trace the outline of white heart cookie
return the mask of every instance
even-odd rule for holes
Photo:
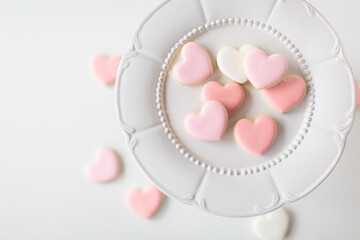
[[[290,223],[290,218],[287,212],[284,208],[280,208],[280,209],[270,213],[256,217],[252,223],[252,227],[253,231],[260,239],[265,240],[282,240],[286,237]]]
[[[249,44],[245,45],[244,44],[240,50],[239,50],[233,47],[225,47],[221,49],[218,53],[217,58],[217,63],[220,70],[220,71],[232,80],[242,84],[247,83],[248,79],[244,71],[244,66],[243,68],[245,55],[252,49],[256,48],[256,46]]]

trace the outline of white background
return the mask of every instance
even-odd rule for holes
[[[128,153],[123,135],[117,122],[114,99],[114,86],[106,87],[99,83],[93,75],[90,66],[92,57],[97,54],[121,55],[127,47],[133,32],[142,19],[160,0],[156,0],[50,1],[43,0],[25,1],[1,0],[0,7],[0,240],[23,239],[37,240],[84,239],[206,239],[257,239],[252,233],[250,227],[252,219],[229,219],[210,215],[167,198],[157,215],[152,220],[145,220],[137,216],[128,209],[125,203],[126,194],[132,189],[146,187],[149,183],[137,168]],[[292,228],[288,239],[299,240],[360,239],[360,144],[360,119],[357,118],[343,158],[333,173],[320,187],[307,197],[287,207],[292,217]],[[360,79],[360,1],[354,0],[337,1],[321,0],[310,0],[334,26],[342,39],[347,56],[353,67],[355,75]],[[116,150],[121,157],[123,168],[120,178],[109,184],[94,184],[84,177],[84,167],[94,160],[94,154],[102,145]]]

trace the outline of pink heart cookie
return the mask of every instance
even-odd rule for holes
[[[213,69],[211,60],[209,55],[204,47],[197,43],[193,42],[189,42],[182,47],[181,53],[184,60],[180,63],[175,66],[174,73],[176,79],[181,83],[185,85],[194,85],[199,83],[205,80],[210,77],[213,73]]]
[[[161,204],[162,198],[162,194],[156,187],[152,186],[151,186],[146,189],[147,190],[142,191],[138,190],[133,190],[128,197],[127,201],[128,205],[135,213],[144,218],[149,219],[156,213],[159,208]]]
[[[247,119],[242,119],[238,121],[235,125],[234,130],[234,134],[236,141],[246,149],[253,153],[258,155],[262,155],[270,148],[274,141],[276,137],[277,131],[277,127],[275,121],[271,117],[265,116],[261,116],[254,122]]]
[[[197,114],[192,114],[188,116],[185,120],[185,127],[190,134],[199,139],[207,141],[220,141],[222,138],[226,130],[228,121],[228,114],[226,109],[220,102],[216,101],[208,101],[202,108],[201,113]]]
[[[244,90],[240,84],[233,82],[228,83],[224,86],[219,83],[214,81],[210,81],[203,87],[202,94],[203,99],[205,102],[211,100],[216,100],[222,103],[226,108],[230,117],[242,104],[244,100],[245,96]]]
[[[360,84],[356,83],[356,104],[357,108],[360,108]]]
[[[86,174],[92,181],[97,182],[107,182],[115,179],[119,174],[120,170],[120,166],[118,157],[117,157],[116,153],[109,149],[105,148],[104,148],[99,151],[97,158],[97,162],[93,164],[88,166],[86,169]]]
[[[121,57],[117,56],[116,56],[109,58],[106,57],[101,55],[98,55],[94,57],[93,62],[93,68],[96,75],[103,84],[107,85],[112,84],[114,81],[115,83],[118,68],[121,61]]]
[[[249,51],[245,57],[244,64],[245,72],[253,86],[258,89],[262,89],[271,87],[277,84],[285,75],[287,71],[288,67],[288,63],[285,57],[279,54],[275,54],[268,57],[265,52],[260,49],[256,48]]]
[[[306,84],[304,80],[299,76],[293,75],[284,80],[275,86],[264,90],[265,95],[271,103],[279,112],[284,113],[289,111],[299,104],[302,101],[306,94]]]

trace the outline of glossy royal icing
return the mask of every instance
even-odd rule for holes
[[[269,56],[262,50],[257,48],[251,50],[246,54],[244,62],[244,66],[246,74],[249,80],[255,88],[259,89],[263,89],[271,87],[277,84],[285,75],[287,71],[288,67],[288,63],[285,57],[279,54],[276,54]]]
[[[221,72],[232,80],[242,84],[247,83],[248,79],[244,71],[244,59],[247,53],[252,49],[256,48],[256,46],[249,44],[243,46],[240,50],[233,47],[225,47],[221,49],[218,53],[217,58],[217,64]]]
[[[211,100],[216,100],[220,102],[224,105],[228,112],[229,117],[230,116],[241,106],[243,102],[245,97],[245,93],[241,85],[232,81],[224,86],[219,83],[215,81],[211,81],[204,85],[204,86],[202,90],[202,97],[205,102]]]
[[[299,104],[302,101],[306,94],[306,84],[304,80],[300,77],[295,75],[292,75],[278,84],[270,88],[264,89],[264,93],[267,98],[274,107],[281,113],[285,113],[289,111]]]
[[[176,79],[181,83],[185,85],[195,85],[205,80],[213,74],[213,69],[211,60],[209,55],[204,47],[197,43],[193,42],[189,42],[182,47],[181,54],[183,58],[183,61],[175,66],[174,73]]]
[[[262,155],[270,148],[274,141],[276,137],[277,131],[277,127],[275,121],[271,117],[267,116],[261,116],[254,122],[247,119],[242,119],[238,121],[235,125],[234,130],[234,134],[236,141],[246,149],[253,153],[258,155]]]
[[[228,114],[226,109],[220,102],[216,101],[209,101],[204,104],[202,108],[201,113],[197,113],[189,115],[185,120],[185,127],[190,134],[197,138],[201,140],[210,141],[220,141],[222,138],[226,130],[228,122]]]

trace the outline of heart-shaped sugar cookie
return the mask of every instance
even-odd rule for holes
[[[190,134],[199,139],[207,141],[220,141],[222,138],[226,130],[228,121],[228,114],[226,109],[220,102],[216,101],[207,101],[202,108],[201,113],[197,113],[189,115],[185,120],[185,127]]]
[[[244,59],[247,53],[252,49],[256,48],[256,46],[248,44],[249,45],[245,45],[239,50],[233,47],[225,47],[221,49],[218,53],[217,58],[217,64],[221,72],[231,79],[232,80],[242,84],[247,83],[248,79],[244,71]]]
[[[133,190],[129,195],[127,199],[128,206],[132,209],[135,213],[144,218],[149,219],[156,213],[160,206],[162,201],[162,194],[156,187],[152,186],[149,187],[143,191],[137,190]]]
[[[177,80],[181,83],[185,85],[194,85],[199,83],[205,80],[210,77],[213,73],[213,69],[211,60],[209,55],[205,48],[199,44],[194,42],[189,42],[183,46],[181,52],[183,59],[183,61],[176,65],[174,71],[174,75]]]
[[[244,100],[245,96],[244,90],[240,84],[233,82],[228,83],[224,86],[219,83],[215,81],[211,81],[204,85],[204,86],[202,90],[202,96],[204,101],[216,100],[220,102],[224,105],[228,112],[229,116],[233,114],[242,104]]]
[[[109,58],[106,57],[101,55],[98,55],[94,57],[93,62],[93,69],[95,73],[101,82],[106,85],[112,84],[116,79],[117,72],[119,65],[121,61],[121,57],[117,56],[116,56]]]
[[[261,240],[283,240],[286,236],[289,228],[290,222],[290,218],[287,212],[283,207],[273,212],[253,218],[252,227],[254,234],[258,236]]]
[[[292,75],[275,86],[270,88],[264,89],[264,93],[265,95],[271,103],[280,113],[284,113],[289,111],[299,104],[302,101],[306,94],[306,84],[304,80],[300,77],[295,75]]]
[[[255,88],[259,89],[263,89],[271,87],[277,84],[284,77],[287,72],[288,67],[288,63],[285,57],[279,54],[275,54],[268,57],[265,52],[260,49],[256,48],[251,50],[247,53],[245,57],[244,64],[245,72],[249,80]]]
[[[277,127],[275,121],[271,117],[267,116],[261,116],[254,122],[247,119],[242,119],[238,121],[235,125],[234,130],[234,134],[236,141],[246,149],[253,153],[258,155],[262,155],[270,148],[274,141],[276,137],[277,131]]]
[[[109,149],[105,148],[104,148],[99,151],[97,158],[97,162],[88,166],[86,169],[86,174],[92,181],[97,182],[107,182],[113,180],[119,175],[120,169],[120,165],[119,160],[116,154],[116,153]]]

